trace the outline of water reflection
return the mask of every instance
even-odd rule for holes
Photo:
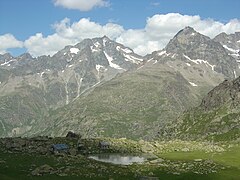
[[[137,156],[126,154],[95,154],[97,155],[92,155],[88,157],[90,158],[98,161],[112,163],[114,164],[129,165],[133,163],[142,163],[146,160],[145,159],[144,157]]]

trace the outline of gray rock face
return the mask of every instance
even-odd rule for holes
[[[226,80],[218,86],[208,93],[208,94],[203,100],[201,104],[201,106],[205,111],[209,111],[220,107],[224,104],[229,104],[230,107],[233,108],[239,105],[240,101],[240,78],[238,78],[233,81],[230,81]]]
[[[229,34],[229,35],[225,33],[222,33],[216,36],[213,40],[217,42],[221,43],[228,53],[230,55],[236,59],[238,62],[240,59],[240,32],[237,32],[233,34]]]

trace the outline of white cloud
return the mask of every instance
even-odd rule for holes
[[[54,5],[57,6],[61,6],[68,9],[76,9],[82,11],[88,11],[94,8],[95,7],[105,7],[109,6],[109,5],[108,1],[102,0],[54,0]]]
[[[55,33],[46,37],[40,33],[30,37],[24,44],[28,51],[35,56],[46,54],[52,55],[65,46],[75,44],[86,38],[102,37],[102,36],[106,35],[110,38],[131,48],[137,53],[143,55],[164,48],[171,38],[180,30],[187,26],[191,26],[197,31],[212,38],[221,32],[232,33],[240,30],[240,20],[236,19],[231,20],[225,24],[211,19],[201,19],[200,16],[195,16],[183,15],[176,13],[171,13],[167,14],[158,14],[148,18],[145,27],[141,29],[130,29],[126,30],[121,26],[115,23],[109,23],[102,25],[85,18],[83,18],[76,22],[71,23],[68,18],[63,19],[62,21],[53,25]]]
[[[109,36],[109,37],[114,39],[120,35],[124,30],[122,26],[112,23],[108,23],[105,25],[101,25],[97,23],[90,21],[90,19],[84,18],[80,19],[78,22],[74,22],[71,26],[70,21],[68,18],[63,19],[61,22],[54,25],[55,30],[56,28],[56,33],[65,38],[76,39],[81,39],[99,37],[105,35]]]
[[[18,40],[11,34],[3,34],[5,35],[1,35],[0,38],[0,54],[3,54],[7,52],[7,49],[12,48],[18,48],[23,47],[23,42],[22,42]]]
[[[71,39],[67,39],[62,37],[57,34],[50,35],[46,37],[43,37],[42,33],[37,33],[36,35],[32,36],[24,42],[24,45],[27,49],[30,54],[34,56],[47,55],[52,55],[54,54],[65,46],[68,45],[72,45],[76,43],[77,42]]]

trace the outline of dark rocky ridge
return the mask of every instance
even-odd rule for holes
[[[233,81],[226,80],[218,86],[208,93],[208,94],[203,100],[200,106],[206,111],[212,110],[216,108],[221,107],[222,105],[227,103],[232,108],[234,108],[239,105],[240,101],[240,77],[239,77]]]
[[[219,141],[240,141],[240,113],[239,109],[240,95],[240,76],[236,79],[231,81],[226,80],[207,94],[207,95],[203,100],[201,104],[197,107],[187,111],[178,119],[178,123],[170,128],[168,128],[168,136],[171,136],[172,133],[172,139],[177,137],[185,139],[196,139],[201,140],[205,139]]]

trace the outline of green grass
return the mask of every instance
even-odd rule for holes
[[[219,153],[207,153],[203,151],[199,151],[183,152],[174,152],[164,153],[160,155],[161,157],[174,160],[185,160],[204,159],[210,159],[217,163],[221,164],[225,166],[232,166],[238,168],[240,168],[240,145],[237,145],[233,147],[228,149],[229,150]]]
[[[196,159],[210,159],[212,155],[213,154],[202,152],[204,151],[194,151],[190,152],[172,152],[161,154],[160,156],[167,159],[174,160],[183,160],[190,161]]]
[[[223,180],[227,179],[231,179],[235,180],[240,179],[240,145],[237,145],[233,147],[228,149],[227,151],[219,153],[207,153],[202,151],[182,152],[176,152],[164,153],[160,155],[163,158],[174,160],[187,161],[192,161],[195,159],[200,159],[211,160],[218,164],[222,165],[227,169],[220,170],[219,172],[206,175],[207,176],[201,176],[201,178],[208,179],[219,179]]]
[[[221,153],[222,154],[217,154],[213,156],[213,160],[219,163],[227,166],[231,166],[239,168],[239,174],[240,172],[240,145],[236,145],[238,146],[235,146],[226,151]]]

